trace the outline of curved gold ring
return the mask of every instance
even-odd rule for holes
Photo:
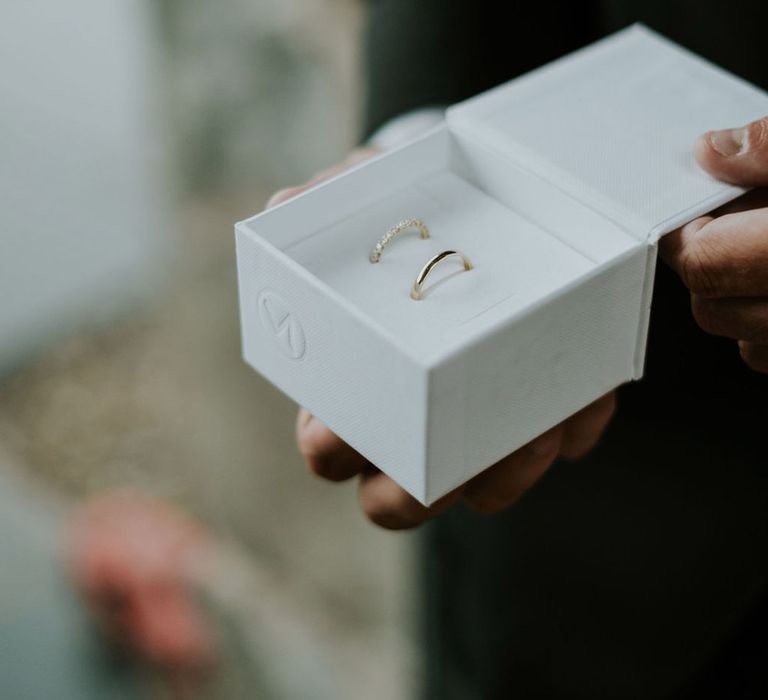
[[[427,262],[419,273],[413,284],[410,295],[412,299],[419,300],[422,298],[423,284],[433,268],[444,259],[453,256],[459,257],[463,263],[465,271],[472,270],[474,266],[468,258],[463,253],[453,250],[446,250],[434,256]]]
[[[381,258],[382,253],[384,249],[396,235],[411,229],[415,229],[419,230],[421,239],[426,239],[430,237],[429,231],[425,223],[421,219],[411,218],[400,222],[388,230],[376,244],[369,257],[370,263],[377,263]]]

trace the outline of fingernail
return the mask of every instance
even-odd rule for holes
[[[551,430],[537,438],[529,444],[530,450],[535,454],[539,456],[549,456],[558,449],[561,437],[559,430]]]
[[[715,151],[721,155],[728,157],[735,156],[745,150],[747,145],[746,138],[747,132],[745,128],[736,128],[710,132],[709,137],[710,144]]]

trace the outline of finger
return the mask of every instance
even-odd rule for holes
[[[266,209],[271,208],[298,195],[314,186],[339,174],[379,154],[381,150],[375,147],[366,147],[353,150],[344,161],[321,171],[316,174],[308,181],[300,185],[279,190],[271,196],[266,205]]]
[[[297,445],[310,471],[321,478],[332,481],[344,481],[361,472],[369,464],[365,458],[331,431],[320,421],[302,407],[297,417],[296,430]]]
[[[659,255],[679,276],[683,277],[683,258],[689,252],[691,243],[700,230],[716,219],[712,216],[704,216],[694,220],[661,238],[659,245]]]
[[[716,219],[704,216],[661,239],[660,252],[664,260],[676,271],[690,291],[702,297],[712,298],[723,297],[746,297],[761,296],[768,292],[768,208],[733,214],[729,214]]]
[[[308,188],[311,185],[308,183],[303,185],[281,189],[272,195],[266,204],[265,209],[269,209],[299,194]]]
[[[358,495],[362,510],[372,522],[386,529],[396,530],[413,528],[444,512],[458,500],[461,494],[460,490],[451,492],[428,507],[422,504],[409,494],[384,473],[370,466],[361,476]]]
[[[768,344],[761,344],[743,341],[739,341],[739,347],[741,356],[747,366],[755,371],[768,374]]]
[[[313,176],[310,180],[298,186],[290,187],[280,190],[271,196],[267,203],[265,208],[269,209],[297,196],[303,192],[332,177],[347,168],[344,164],[321,171]]]
[[[544,473],[556,458],[560,449],[563,431],[559,425],[505,458],[469,482],[464,490],[463,497],[470,507],[482,513],[493,513],[509,507],[516,503],[522,496]]]
[[[563,425],[563,437],[560,449],[560,456],[566,459],[579,459],[589,452],[596,445],[610,421],[615,411],[616,403],[615,393],[611,392],[591,404],[566,421]]]
[[[346,168],[350,168],[368,160],[382,153],[382,149],[377,146],[365,146],[353,150],[341,164]]]
[[[699,164],[713,176],[724,181],[744,186],[761,186],[768,185],[768,116],[741,128],[707,132],[698,139],[694,147],[694,153]]]
[[[712,212],[712,215],[716,217],[731,213],[735,213],[768,207],[768,188],[758,188],[752,190]]]
[[[725,299],[708,299],[692,294],[692,312],[699,326],[708,334],[759,343],[768,343],[768,300],[763,298]]]

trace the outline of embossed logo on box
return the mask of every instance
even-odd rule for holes
[[[270,289],[263,289],[259,295],[258,304],[260,318],[263,326],[268,333],[275,341],[281,352],[290,359],[299,360],[306,354],[306,336],[302,326],[296,315],[291,312],[285,300],[277,293]]]

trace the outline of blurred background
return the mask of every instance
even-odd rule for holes
[[[144,0],[5,0],[0,9],[0,188],[0,453],[0,470],[13,470],[35,497],[66,511],[92,495],[128,486],[179,506],[202,522],[229,553],[224,576],[212,583],[213,615],[221,629],[223,666],[210,698],[408,698],[418,683],[413,538],[376,530],[358,513],[353,483],[332,487],[307,475],[293,443],[294,405],[243,364],[240,358],[233,238],[233,222],[259,212],[272,190],[299,182],[342,157],[357,139],[359,3],[350,0]]]

